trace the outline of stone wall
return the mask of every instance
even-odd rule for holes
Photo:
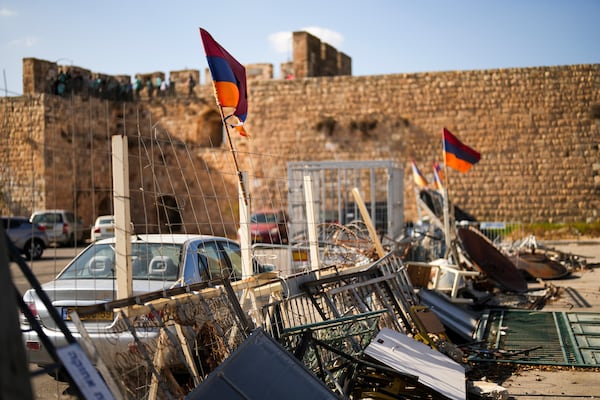
[[[0,160],[0,214],[5,215],[29,215],[32,209],[44,204],[45,200],[46,179],[44,174],[45,168],[43,137],[45,126],[45,109],[41,96],[24,96],[22,97],[4,98],[0,99]]]
[[[227,200],[237,197],[237,181],[231,165],[229,152],[224,147],[220,117],[214,106],[207,106],[204,98],[165,98],[132,102],[115,102],[93,97],[71,96],[67,98],[46,94],[0,99],[0,111],[2,115],[0,154],[4,161],[0,170],[0,215],[29,215],[35,210],[59,208],[73,210],[88,226],[92,224],[96,216],[113,213],[112,182],[113,177],[111,139],[113,135],[127,135],[129,142],[131,217],[138,233],[163,231],[167,229],[177,232],[198,232],[234,236],[236,231],[237,202]],[[181,211],[173,213],[173,208]]]
[[[598,220],[600,207],[600,119],[596,110],[600,102],[600,65],[575,65],[569,66],[408,74],[356,77],[310,78],[293,81],[256,82],[250,89],[251,102],[247,124],[254,137],[250,145],[253,149],[268,149],[268,153],[288,155],[273,160],[269,168],[286,168],[285,161],[314,160],[353,160],[392,159],[406,165],[406,220],[415,218],[414,195],[409,159],[413,158],[424,172],[431,171],[431,163],[442,160],[442,128],[446,127],[465,143],[481,152],[482,160],[466,174],[449,171],[449,196],[456,204],[478,219],[530,222],[565,222]],[[268,191],[269,183],[254,189]]]
[[[410,158],[414,160],[427,177],[431,179],[431,163],[442,160],[442,127],[448,128],[465,143],[481,152],[483,158],[466,174],[448,170],[450,200],[477,219],[528,222],[556,222],[597,221],[600,200],[600,65],[565,66],[364,76],[342,76],[283,80],[253,80],[249,86],[249,114],[246,125],[252,139],[232,135],[241,169],[250,172],[251,184],[249,188],[255,209],[274,202],[286,206],[285,178],[288,161],[357,160],[393,160],[405,166],[405,220],[414,220],[416,215]],[[1,171],[2,213],[27,214],[37,208],[74,208],[89,225],[96,214],[110,211],[110,135],[124,134],[137,140],[130,144],[130,163],[140,165],[140,150],[147,151],[149,143],[174,139],[178,143],[170,147],[184,159],[191,148],[191,164],[153,170],[150,180],[175,183],[150,193],[132,193],[137,202],[159,207],[166,201],[175,201],[182,210],[184,221],[200,220],[200,232],[219,226],[217,233],[235,234],[237,181],[210,85],[198,85],[192,98],[186,95],[116,103],[102,98],[40,94],[0,99],[1,129],[0,151],[5,162]],[[221,182],[204,202],[201,215],[194,215],[187,201],[201,201],[204,186]],[[146,187],[148,165],[131,172],[132,188]],[[155,231],[165,224],[158,212],[149,218],[132,209],[136,222],[147,221]],[[36,81],[34,74],[48,72],[35,64],[24,77],[24,85]],[[154,157],[164,164],[164,155],[154,148]],[[181,82],[190,74],[187,70],[178,72]],[[191,200],[182,198],[187,191]]]

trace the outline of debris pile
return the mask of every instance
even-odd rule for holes
[[[507,392],[493,380],[491,372],[499,365],[550,365],[580,367],[599,367],[592,353],[599,350],[585,334],[589,325],[597,324],[600,318],[597,314],[554,312],[542,311],[543,305],[559,294],[558,288],[546,282],[553,276],[535,277],[543,286],[533,291],[527,289],[533,275],[521,273],[509,257],[523,251],[523,246],[507,249],[496,245],[473,227],[458,227],[448,257],[427,259],[406,257],[412,255],[435,254],[431,249],[421,250],[422,240],[383,241],[386,252],[382,257],[369,244],[369,235],[358,224],[348,228],[324,227],[321,237],[322,268],[283,276],[276,271],[265,273],[240,281],[165,290],[152,297],[125,299],[100,305],[118,313],[119,317],[106,333],[129,329],[135,339],[126,354],[97,354],[92,362],[106,366],[101,376],[119,390],[115,397],[128,399],[201,398],[255,399],[271,397],[368,399],[377,398],[507,398]],[[574,257],[554,257],[550,259],[571,272]],[[161,333],[156,341],[143,341],[144,329],[159,329]],[[537,265],[531,271],[559,271],[558,267]],[[529,327],[533,322],[540,328],[533,332]]]

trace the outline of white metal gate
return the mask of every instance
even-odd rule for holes
[[[380,161],[336,161],[292,162],[288,163],[288,183],[289,187],[288,206],[291,238],[305,236],[307,230],[306,209],[304,189],[304,176],[310,176],[313,184],[314,207],[318,222],[338,222],[343,224],[362,219],[358,208],[351,193],[354,188],[358,188],[370,214],[371,219],[380,233],[396,239],[401,233],[404,225],[403,184],[403,170],[393,160],[384,160]]]

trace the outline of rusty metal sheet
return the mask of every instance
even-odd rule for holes
[[[525,292],[527,289],[527,283],[525,279],[511,260],[500,252],[484,235],[471,228],[458,228],[457,233],[466,254],[480,272],[484,273],[491,282],[503,289],[514,292]]]
[[[559,279],[569,275],[570,271],[565,266],[558,262],[549,258],[544,254],[523,252],[509,257],[518,269],[532,278],[551,279]]]

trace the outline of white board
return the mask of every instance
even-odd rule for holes
[[[65,367],[77,385],[81,393],[86,400],[115,400],[109,389],[97,371],[91,363],[83,351],[77,343],[74,343],[56,350],[59,357]]]
[[[365,353],[391,368],[405,374],[416,376],[420,383],[451,399],[466,399],[466,385],[464,367],[441,353],[420,342],[413,339],[402,333],[384,327],[366,348]]]

